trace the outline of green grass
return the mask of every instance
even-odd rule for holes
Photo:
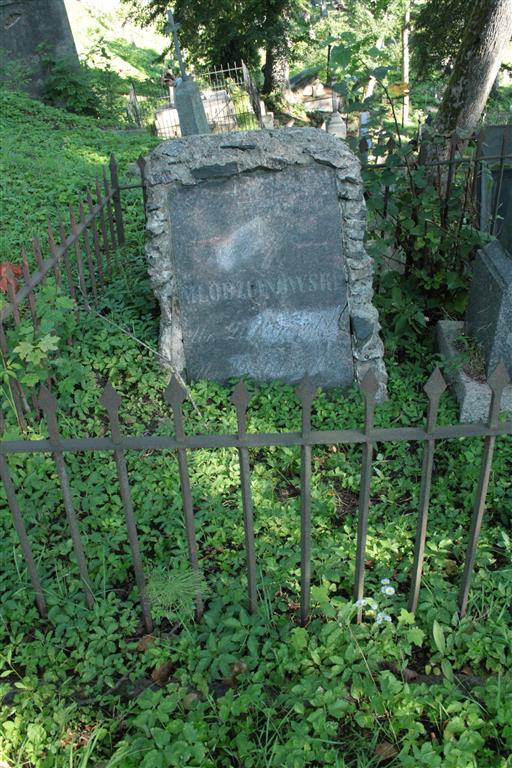
[[[0,762],[20,768],[91,766],[299,768],[303,766],[506,768],[512,748],[512,651],[510,510],[512,506],[512,439],[498,440],[467,618],[458,620],[456,602],[482,448],[481,440],[443,441],[437,448],[422,593],[416,618],[405,611],[418,506],[421,448],[400,443],[377,446],[372,483],[365,590],[393,620],[379,624],[369,609],[361,625],[355,625],[352,593],[361,455],[360,447],[324,447],[313,450],[313,579],[311,620],[305,628],[298,626],[300,587],[300,451],[292,447],[251,450],[259,606],[254,616],[247,612],[243,521],[236,450],[189,452],[189,464],[206,611],[201,621],[192,620],[193,583],[189,577],[177,462],[171,452],[127,452],[126,459],[145,566],[155,600],[155,632],[144,638],[114,460],[105,453],[67,455],[66,460],[95,595],[92,612],[85,608],[52,456],[11,456],[9,462],[49,607],[49,620],[42,621],[34,608],[28,579],[5,499],[0,495]],[[172,434],[171,414],[161,395],[168,381],[152,354],[131,338],[113,329],[108,318],[155,348],[159,317],[145,272],[140,194],[127,198],[127,241],[116,280],[100,299],[104,319],[86,312],[72,347],[62,346],[50,365],[59,375],[53,390],[61,405],[59,422],[64,436],[105,435],[108,427],[99,397],[108,378],[122,395],[121,428],[129,434]],[[20,172],[33,193],[10,203],[8,242],[16,242],[27,220],[39,224],[38,207],[48,205],[48,189],[58,189],[64,199],[70,179],[96,172],[94,156],[76,169],[77,158],[90,151],[108,156],[92,125],[34,105],[33,116],[55,121],[46,184],[39,177],[46,164],[38,155],[32,174],[28,158],[44,127],[25,123],[30,102],[20,99],[18,129],[12,101],[7,133],[20,156]],[[379,426],[424,424],[426,404],[422,386],[436,359],[419,341],[416,354],[403,361],[389,359],[390,401],[376,410]],[[300,409],[291,387],[274,384],[252,389],[249,430],[299,430]],[[190,387],[201,414],[185,406],[185,421],[188,431],[234,431],[236,422],[228,387],[197,381]],[[358,428],[364,413],[359,392],[319,394],[313,408],[313,425],[318,429]],[[104,132],[124,163],[136,158],[142,138]],[[455,404],[447,395],[439,413],[443,424],[456,419]],[[381,594],[381,579],[389,578],[396,591],[391,597]],[[7,409],[7,436],[19,434],[12,413]],[[43,424],[33,426],[33,437],[47,433]]]

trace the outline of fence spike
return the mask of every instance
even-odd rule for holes
[[[237,415],[238,432],[242,433],[246,432],[247,422],[247,416],[246,412],[250,399],[250,395],[246,386],[245,382],[242,380],[237,383],[230,398],[230,399],[236,409]]]
[[[113,386],[110,381],[107,381],[100,399],[100,401],[109,414],[118,412],[122,399],[122,398]]]
[[[51,415],[56,414],[58,406],[57,401],[55,397],[49,390],[44,383],[39,390],[38,401],[40,408],[47,414]]]
[[[187,396],[186,390],[184,388],[180,383],[175,375],[173,374],[169,383],[164,393],[164,398],[174,411],[180,408]]]
[[[367,400],[375,399],[377,393],[379,388],[379,382],[372,367],[366,373],[360,383],[360,388],[364,395]]]
[[[507,369],[504,363],[501,360],[488,378],[488,383],[494,393],[501,394],[503,390],[510,382],[510,377]]]
[[[439,367],[436,367],[424,386],[423,388],[428,397],[431,401],[441,397],[441,395],[445,392],[447,385],[445,380]]]
[[[494,426],[498,424],[501,405],[502,394],[505,387],[510,383],[510,379],[507,368],[501,360],[489,377],[487,382],[492,391],[492,396],[490,405],[488,422],[489,426]]]

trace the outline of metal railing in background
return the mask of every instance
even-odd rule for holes
[[[207,119],[211,132],[218,133],[236,130],[259,129],[261,117],[257,87],[244,62],[201,73],[194,77],[200,89]],[[143,127],[152,128],[161,139],[175,138],[181,136],[178,113],[175,105],[174,86],[162,86],[160,94],[145,96],[136,94],[134,86],[132,86],[128,108],[128,118],[133,127]]]
[[[16,328],[20,325],[23,312],[27,310],[35,332],[38,326],[38,288],[43,285],[49,275],[53,275],[57,287],[66,291],[76,303],[78,293],[85,306],[97,307],[98,292],[112,276],[116,266],[116,249],[124,244],[125,237],[121,196],[122,187],[119,182],[117,164],[112,154],[109,165],[109,175],[103,168],[102,177],[96,176],[94,191],[86,187],[86,202],[80,201],[77,214],[71,204],[68,211],[69,225],[59,220],[57,238],[53,224],[48,219],[46,239],[48,256],[44,256],[40,238],[34,237],[32,241],[33,262],[37,268],[31,271],[26,250],[21,251],[21,268],[10,262],[3,265],[6,292],[8,300],[0,309],[0,349],[5,365],[12,351],[9,344],[9,335],[6,331],[7,323],[11,323]],[[21,384],[16,376],[9,376],[8,384],[19,425],[24,431],[27,425],[26,416],[32,409]],[[74,312],[80,317],[78,306]],[[66,229],[71,229],[70,234],[66,234]],[[2,417],[0,412],[0,429]]]

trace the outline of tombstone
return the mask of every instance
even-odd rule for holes
[[[47,52],[57,59],[64,59],[72,66],[79,67],[79,62],[72,32],[63,0],[0,0],[0,70],[5,71],[9,64],[18,63],[21,67],[26,68],[29,79],[26,85],[20,81],[20,86],[26,89],[30,95],[38,97],[42,94],[46,72],[39,46],[44,45]]]
[[[205,134],[209,132],[209,128],[200,92],[196,83],[186,73],[181,53],[181,49],[177,32],[181,25],[174,22],[173,12],[169,10],[166,31],[172,32],[175,51],[179,66],[181,76],[175,81],[174,92],[175,104],[179,117],[181,135],[185,136],[197,134]]]
[[[480,206],[480,227],[482,231],[489,232],[497,237],[508,252],[512,255],[512,125],[485,126],[480,132],[478,142],[478,156],[484,161],[479,163],[477,192]]]
[[[224,381],[246,375],[260,382],[279,380],[291,383],[299,381],[307,372],[319,386],[349,386],[372,368],[380,384],[379,397],[385,397],[386,375],[377,311],[372,303],[372,263],[363,246],[366,214],[358,161],[342,141],[310,127],[189,137],[161,144],[148,155],[144,174],[148,239],[146,249],[150,278],[161,307],[160,353],[170,366],[189,378]]]
[[[504,362],[512,377],[512,256],[506,252],[499,241],[494,241],[479,251],[474,266],[466,322],[467,331],[476,340],[485,360],[488,376],[500,361]]]

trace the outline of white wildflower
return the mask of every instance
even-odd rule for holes
[[[381,592],[386,595],[394,595],[395,593],[395,588],[391,586],[384,586],[381,588]]]
[[[381,624],[384,622],[391,622],[391,616],[387,614],[384,612],[379,612],[376,617],[375,622],[377,624]]]
[[[359,607],[365,607],[368,601],[365,599],[358,599],[355,604]]]
[[[385,578],[381,579],[381,585],[389,585],[391,583],[389,578]]]

